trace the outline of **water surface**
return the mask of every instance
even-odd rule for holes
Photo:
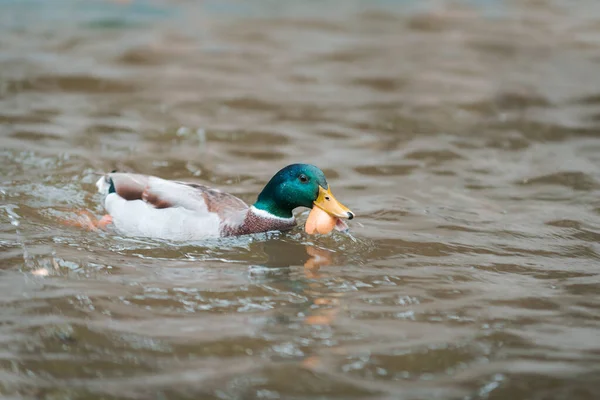
[[[595,1],[326,1],[322,2],[164,1],[5,1],[0,1],[0,177],[0,342],[0,393],[15,399],[595,399],[600,377],[600,137],[600,8]],[[311,162],[325,170],[336,197],[358,214],[350,223],[353,236],[306,237],[302,230],[193,244],[164,243],[78,230],[58,223],[79,208],[103,214],[94,184],[99,172],[117,169],[213,185],[251,202],[276,170],[291,162]]]

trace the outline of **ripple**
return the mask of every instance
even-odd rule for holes
[[[136,91],[135,86],[125,82],[85,75],[78,76],[68,75],[70,76],[49,75],[47,76],[40,76],[25,80],[16,80],[5,83],[7,90],[11,93],[16,93],[32,91],[37,92],[51,92],[78,93],[130,93]]]
[[[523,184],[530,185],[557,185],[567,187],[579,191],[590,191],[598,188],[598,184],[592,177],[585,173],[576,171],[571,172],[559,172],[527,179]]]
[[[415,169],[419,167],[415,165],[379,165],[375,166],[366,166],[354,168],[358,173],[369,176],[397,176],[408,175]]]
[[[400,89],[407,84],[406,82],[400,79],[393,78],[375,77],[364,77],[360,78],[356,78],[351,81],[351,83],[359,86],[363,86],[375,90],[373,91],[388,92],[394,92]]]
[[[443,162],[461,159],[464,158],[459,154],[449,150],[421,150],[419,151],[413,151],[405,155],[405,159],[416,160],[424,160],[435,163],[443,163]]]

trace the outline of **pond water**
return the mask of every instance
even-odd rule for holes
[[[287,1],[2,1],[0,17],[0,299],[0,394],[13,399],[595,399],[600,387],[600,4],[596,1]],[[308,237],[300,228],[284,234],[268,234],[190,244],[167,243],[80,230],[59,223],[82,208],[100,216],[103,212],[94,183],[100,173],[115,169],[213,185],[251,202],[278,168],[294,162],[310,162],[324,169],[336,197],[356,213],[349,236]]]

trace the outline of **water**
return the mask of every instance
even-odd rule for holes
[[[600,382],[600,138],[600,8],[595,1],[327,1],[323,2],[225,1],[127,1],[3,1],[0,22],[0,127],[2,145],[0,169],[0,299],[0,391],[8,399],[594,399]],[[344,236],[308,237],[301,231],[190,244],[155,242],[79,230],[58,223],[80,208],[102,215],[94,184],[99,172],[116,169],[211,184],[252,202],[264,184],[282,165],[310,161],[325,170],[335,196],[358,215],[350,224],[354,240]]]

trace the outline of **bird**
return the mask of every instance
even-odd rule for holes
[[[234,195],[201,184],[169,180],[155,176],[113,171],[102,176],[96,183],[98,190],[103,196],[102,202],[107,214],[93,225],[103,228],[110,226],[119,233],[130,236],[179,241],[238,236],[271,231],[287,231],[297,226],[293,210],[299,207],[313,208],[318,207],[337,219],[336,230],[345,231],[349,228],[340,218],[353,219],[355,214],[333,196],[323,171],[314,165],[299,163],[289,165],[281,169],[268,181],[253,204],[249,205]]]

